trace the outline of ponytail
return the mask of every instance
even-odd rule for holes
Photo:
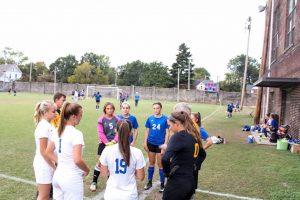
[[[65,102],[62,109],[57,132],[58,132],[58,135],[60,138],[64,130],[68,120],[69,120],[72,115],[78,115],[83,107],[76,103],[73,103]]]
[[[196,129],[195,124],[188,114],[189,113],[187,113],[183,111],[179,112],[178,111],[176,112],[172,112],[170,118],[178,121],[183,125],[184,129],[196,139],[199,144],[200,147],[202,147],[202,140],[201,140],[199,131]]]
[[[34,120],[36,127],[37,125],[42,119],[46,111],[47,112],[50,108],[50,107],[54,105],[54,103],[53,102],[48,100],[44,100],[44,101],[37,103],[34,110],[35,111],[34,114]]]
[[[117,122],[117,128],[119,140],[118,144],[119,146],[119,150],[122,155],[126,165],[129,166],[130,164],[130,136],[132,129],[132,125],[130,121],[128,120],[121,120]]]

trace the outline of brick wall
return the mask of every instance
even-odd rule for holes
[[[293,88],[290,95],[290,110],[289,108],[290,122],[291,128],[289,132],[296,138],[300,139],[300,134],[299,136],[300,130],[300,92],[300,86]]]

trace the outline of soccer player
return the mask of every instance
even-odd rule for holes
[[[95,96],[96,105],[96,109],[99,109],[100,107],[100,103],[102,95],[101,96],[100,92],[97,92]]]
[[[105,102],[103,109],[104,115],[98,119],[98,123],[97,127],[99,140],[98,153],[99,157],[102,153],[105,147],[108,146],[115,144],[118,140],[118,136],[116,127],[117,123],[120,119],[116,116],[114,115],[115,107],[113,103],[109,102],[107,102],[106,104]],[[95,167],[92,182],[90,186],[90,190],[93,192],[96,191],[98,178],[100,174],[100,165],[99,161],[98,161]]]
[[[174,134],[171,138],[169,143],[166,148],[166,151],[163,156],[162,161],[164,172],[167,177],[169,177],[163,194],[163,200],[167,200],[171,199],[182,200],[190,199],[194,192],[194,177],[193,173],[195,165],[194,165],[200,149],[202,145],[197,129],[193,126],[193,122],[190,117],[186,112],[183,111],[179,112],[172,112],[168,119],[168,123],[170,127],[170,129]]]
[[[63,199],[82,200],[84,196],[83,177],[89,175],[89,168],[83,159],[82,155],[83,151],[85,145],[82,132],[75,128],[80,122],[83,113],[82,108],[79,104],[66,102],[63,107],[59,126],[57,132],[53,136],[47,148],[47,156],[50,158],[55,156],[54,150],[56,151],[57,159],[57,167],[54,174],[53,179],[53,198],[57,200]]]
[[[59,124],[61,110],[60,109],[62,108],[63,104],[64,103],[66,99],[66,95],[62,93],[59,93],[59,92],[55,94],[53,98],[55,104],[57,108],[57,113],[56,118],[51,121],[52,125],[56,128],[58,127],[58,122]]]
[[[146,129],[144,143],[144,148],[145,150],[148,154],[149,159],[148,174],[148,182],[146,186],[143,188],[146,190],[150,189],[152,186],[152,181],[155,168],[155,162],[157,159],[157,164],[159,168],[159,172],[160,180],[161,183],[159,192],[163,192],[164,188],[165,177],[164,176],[163,167],[161,161],[162,156],[160,147],[159,146],[163,144],[167,144],[168,143],[169,135],[169,127],[167,123],[167,118],[166,116],[162,114],[161,109],[162,111],[162,104],[159,102],[153,104],[154,115],[151,115],[147,120],[145,125]]]
[[[140,99],[139,93],[137,91],[134,98],[135,98],[135,107],[137,107]]]
[[[37,185],[38,193],[38,199],[42,200],[43,199],[49,199],[51,187],[53,172],[54,163],[51,162],[46,155],[46,149],[49,141],[52,136],[54,129],[50,122],[55,118],[57,113],[56,111],[56,107],[54,103],[50,101],[43,101],[38,103],[35,108],[34,119],[36,126],[35,133],[34,131],[35,138],[36,150],[34,159],[33,164],[36,181]]]
[[[104,199],[119,200],[138,200],[138,196],[136,180],[137,179],[142,181],[144,179],[145,175],[144,169],[145,163],[144,157],[141,150],[134,147],[130,146],[129,138],[132,132],[132,126],[130,120],[121,120],[117,122],[117,128],[119,141],[118,144],[110,146],[104,149],[100,157],[101,167],[101,176],[109,177],[106,186],[105,194],[104,195]]]
[[[232,118],[232,114],[234,107],[233,103],[231,103],[227,105],[227,118]]]
[[[121,114],[117,116],[121,119],[127,119],[131,122],[133,130],[133,131],[130,135],[130,143],[133,147],[135,145],[138,133],[138,124],[137,120],[135,116],[130,114],[130,106],[129,102],[123,102],[122,105],[122,114]]]

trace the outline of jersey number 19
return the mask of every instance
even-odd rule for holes
[[[116,169],[115,174],[121,174],[119,173],[124,174],[125,174],[127,170],[127,167],[125,162],[124,159],[120,159],[119,161],[118,157],[115,161],[116,165]]]

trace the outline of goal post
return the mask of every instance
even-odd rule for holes
[[[99,91],[103,98],[104,97],[111,98],[115,98],[119,99],[119,93],[123,90],[117,87],[103,86],[87,86],[86,92],[86,96],[89,97],[93,97],[93,95]]]

